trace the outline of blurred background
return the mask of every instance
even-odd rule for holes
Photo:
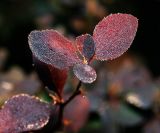
[[[76,126],[72,121],[66,129],[66,131],[72,132],[80,132],[87,133],[91,132],[112,133],[160,133],[160,63],[159,59],[160,55],[159,49],[160,41],[159,37],[160,33],[160,0],[78,0],[28,0],[24,1],[20,0],[1,0],[0,3],[0,105],[4,104],[4,101],[13,95],[21,93],[27,93],[33,95],[37,95],[45,100],[49,100],[49,99],[43,90],[43,85],[39,79],[32,65],[32,55],[28,45],[28,35],[32,30],[39,29],[50,29],[52,28],[57,30],[72,40],[77,36],[86,33],[92,33],[96,24],[104,17],[112,13],[127,13],[136,16],[139,20],[139,28],[135,39],[130,49],[122,56],[112,61],[104,62],[95,62],[91,65],[96,69],[98,77],[97,81],[94,84],[82,86],[86,90],[87,100],[78,100],[84,109],[83,111],[88,112],[83,119],[75,118],[79,122]],[[76,79],[74,77],[69,79],[65,87],[66,90],[75,86]],[[74,120],[74,118],[70,118],[68,114],[68,119]],[[68,112],[69,115],[74,113]],[[73,103],[73,107],[77,105]],[[78,113],[77,110],[72,110],[74,111]]]

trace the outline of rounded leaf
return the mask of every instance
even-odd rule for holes
[[[57,68],[62,69],[68,68],[69,66],[73,66],[75,63],[79,61],[79,59],[77,55],[76,54],[76,50],[72,43],[66,38],[56,31],[54,30],[44,30],[40,31],[32,31],[29,36],[28,38],[29,40],[29,45],[35,57],[39,59],[41,61],[45,63],[50,64]]]
[[[3,133],[19,133],[24,131],[37,130],[43,127],[48,123],[50,115],[51,110],[51,106],[49,106],[49,104],[43,102],[38,99],[39,98],[33,97],[25,94],[21,94],[13,97],[6,102],[3,107],[0,111],[0,132]]]
[[[93,39],[91,35],[87,34],[83,34],[85,35],[78,36],[76,39],[76,45],[79,51],[88,61],[94,56],[95,52],[95,44]]]
[[[133,16],[128,14],[123,14],[120,13],[116,14],[112,14],[108,16],[98,23],[95,28],[93,33],[93,37],[96,44],[96,58],[100,60],[104,60],[113,59],[118,57],[124,53],[129,48],[131,44],[134,39],[137,29],[138,25],[138,21],[136,17]]]
[[[95,81],[97,76],[95,70],[90,66],[86,64],[77,64],[73,67],[73,71],[77,78],[84,83],[91,83]]]

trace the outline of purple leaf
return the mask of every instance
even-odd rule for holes
[[[93,33],[93,37],[96,44],[96,58],[99,60],[107,60],[116,58],[123,54],[130,46],[134,39],[137,29],[138,25],[138,21],[136,17],[133,16],[128,14],[123,14],[120,13],[116,14],[112,14],[108,16],[98,23],[95,28]]]
[[[73,67],[73,71],[77,78],[84,83],[91,83],[95,81],[97,76],[95,70],[90,66],[86,64],[77,64]]]
[[[52,66],[48,66],[51,74],[51,79],[52,77],[53,83],[54,83],[57,90],[58,95],[62,96],[64,86],[66,82],[67,78],[67,70],[61,70],[57,69]]]
[[[48,123],[50,115],[51,110],[51,106],[49,106],[49,104],[43,102],[38,99],[39,98],[33,97],[25,94],[21,94],[13,97],[6,102],[3,107],[0,111],[0,132],[3,133],[19,133],[24,131],[37,130],[43,127]]]
[[[29,36],[29,45],[33,53],[33,55],[41,61],[48,64],[52,65],[57,68],[60,69],[64,69],[74,65],[76,63],[80,61],[76,53],[76,50],[72,43],[66,38],[56,31],[54,30],[43,30],[41,31],[32,31]]]
[[[48,87],[48,89],[53,91],[56,92],[59,97],[61,97],[63,92],[63,89],[67,79],[67,73],[68,71],[66,69],[62,70],[58,69],[51,65],[49,65],[38,60],[37,58],[33,57],[34,63],[35,63],[35,67],[38,73],[38,74],[44,85]]]
[[[87,34],[83,34],[85,35],[78,36],[76,39],[76,44],[78,48],[78,49],[81,53],[83,57],[84,56],[87,60],[87,61],[91,61],[89,60],[94,56],[95,52],[95,44],[93,39],[91,35]]]

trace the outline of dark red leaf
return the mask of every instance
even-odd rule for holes
[[[77,58],[76,50],[72,43],[66,38],[56,31],[54,30],[43,30],[41,31],[32,31],[29,36],[29,45],[33,53],[33,55],[41,61],[48,64],[52,65],[57,68],[62,69],[69,68],[67,67],[72,66],[76,63],[80,61],[78,57]]]
[[[90,66],[86,64],[77,64],[73,67],[73,71],[77,78],[84,83],[91,83],[95,81],[97,76],[95,70]]]
[[[98,23],[95,28],[93,33],[93,37],[96,44],[96,58],[100,60],[104,60],[113,59],[118,57],[122,54],[129,48],[131,44],[134,39],[137,29],[138,25],[138,21],[136,17],[133,16],[128,14],[123,14],[120,13],[116,14],[112,14],[108,16]]]
[[[35,67],[37,71],[40,78],[44,84],[44,85],[48,87],[48,89],[53,91],[57,93],[57,95],[61,97],[62,95],[63,89],[67,79],[67,73],[68,71],[64,69],[65,70],[61,70],[56,68],[52,65],[49,65],[44,63],[40,61],[34,57],[33,58],[35,65]]]
[[[85,35],[82,35],[76,38],[76,44],[80,53],[83,55],[81,56],[84,56],[87,60],[88,61],[94,56],[95,52],[95,44],[93,39],[91,35],[87,34],[83,34]]]
[[[67,79],[67,70],[61,70],[57,69],[52,66],[48,66],[50,71],[52,80],[55,85],[58,95],[60,95],[61,97],[63,90],[63,89]]]
[[[24,131],[37,130],[43,127],[48,123],[50,115],[51,109],[51,108],[48,104],[41,101],[38,98],[30,96],[25,94],[20,94],[22,95],[17,95],[13,97],[6,102],[3,107],[0,111],[0,133],[19,133]]]
[[[76,97],[75,96],[75,100],[74,98],[65,108],[64,113],[64,119],[69,122],[68,123],[65,128],[68,132],[78,132],[80,128],[82,128],[85,124],[88,117],[90,106],[90,105],[89,101],[87,97],[83,97],[80,95]]]

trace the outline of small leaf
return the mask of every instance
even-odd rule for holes
[[[136,17],[133,16],[128,14],[123,14],[119,13],[117,14],[112,14],[108,16],[98,23],[95,28],[93,33],[93,37],[96,44],[96,58],[100,60],[104,60],[113,59],[118,57],[124,53],[130,46],[134,39],[137,29],[138,25],[138,21]]]
[[[38,74],[44,85],[48,87],[48,89],[53,91],[56,92],[59,97],[63,96],[62,95],[63,89],[67,79],[67,73],[68,71],[66,69],[62,70],[60,70],[51,65],[46,64],[40,61],[35,57],[33,57],[33,62],[34,60],[36,71],[37,69]]]
[[[49,104],[43,102],[38,99],[39,98],[28,96],[30,95],[22,94],[21,95],[17,95],[13,97],[6,102],[3,107],[0,111],[0,132],[3,133],[19,133],[24,131],[37,130],[43,127],[48,123],[50,115],[51,110],[51,106],[49,106]]]
[[[76,54],[76,50],[72,43],[66,38],[56,31],[54,30],[44,30],[40,31],[32,31],[29,36],[29,44],[30,48],[32,51],[34,56],[43,62],[54,66],[55,67],[59,69],[64,69],[74,65],[76,63],[80,61],[77,55]]]
[[[88,61],[94,56],[95,52],[95,44],[93,39],[91,35],[87,34],[83,35],[82,35],[76,38],[76,44],[78,48],[78,49],[81,53],[87,60]]]
[[[77,78],[84,83],[91,83],[95,81],[97,76],[95,70],[90,66],[86,64],[77,64],[73,67],[73,71]]]

